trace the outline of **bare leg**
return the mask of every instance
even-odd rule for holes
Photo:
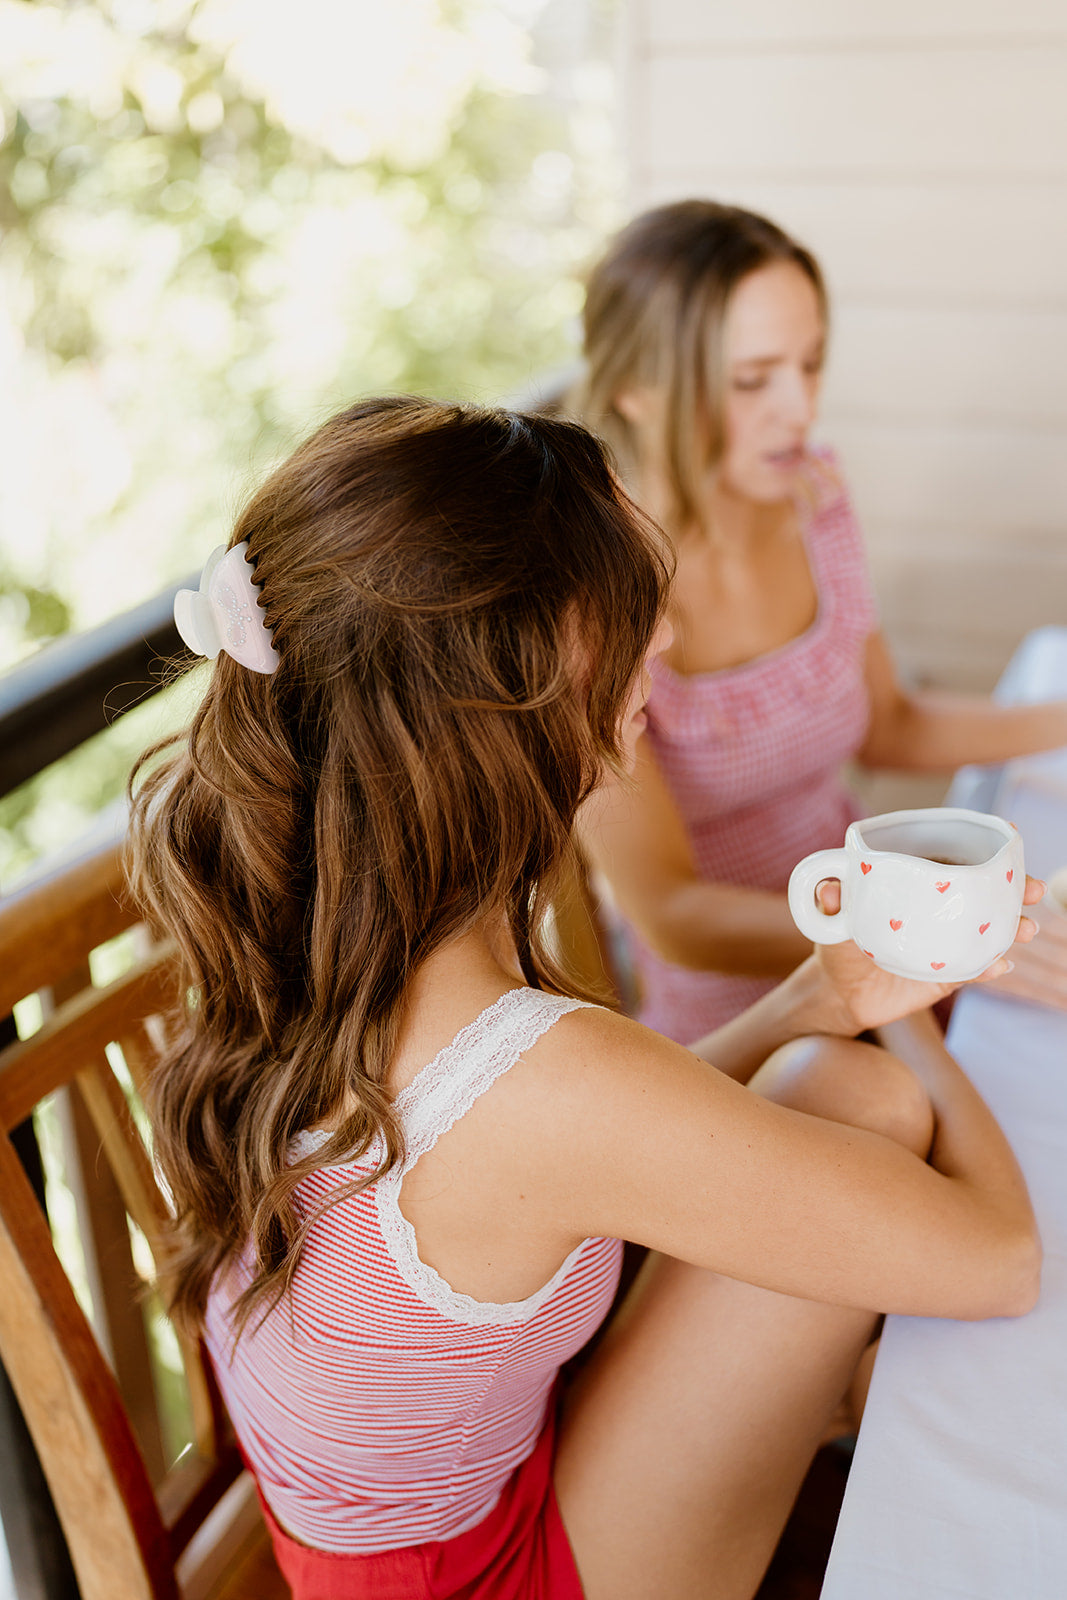
[[[932,1058],[949,1056],[945,1043],[945,1036],[933,1011],[925,1010],[879,1028],[877,1037],[883,1045],[914,1069],[921,1077],[924,1064]]]
[[[828,1419],[845,1390],[875,1325],[875,1314],[776,1294],[661,1256],[652,1256],[595,1354],[576,1382],[563,1420],[556,1466],[556,1492],[589,1600],[746,1600],[755,1592]],[[775,1054],[755,1077],[751,1087],[786,1105],[879,1131],[925,1154],[933,1128],[929,1104],[905,1065],[872,1045],[823,1040],[798,1042]]]
[[[879,1340],[875,1339],[867,1348],[861,1357],[849,1386],[845,1399],[849,1414],[850,1432],[854,1433],[858,1432],[863,1415],[872,1378]]]

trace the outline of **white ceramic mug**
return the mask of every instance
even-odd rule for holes
[[[977,976],[1010,947],[1016,937],[1025,883],[1022,839],[1011,824],[996,816],[958,808],[930,808],[895,812],[855,822],[848,828],[843,848],[817,852],[803,859],[792,871],[788,892],[790,910],[800,931],[815,943],[832,944],[851,938],[882,969],[903,977],[936,982],[962,982]],[[834,915],[822,913],[814,895],[819,884],[831,878],[841,882],[841,909]]]

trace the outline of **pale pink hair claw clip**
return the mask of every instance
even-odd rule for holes
[[[183,589],[176,594],[174,605],[175,622],[184,643],[195,653],[213,660],[224,651],[240,664],[258,673],[273,674],[281,658],[273,646],[271,630],[267,626],[253,567],[247,558],[248,545],[246,540],[228,550],[222,545],[212,552],[205,566],[198,591]]]

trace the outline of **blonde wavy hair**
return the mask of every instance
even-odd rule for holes
[[[721,332],[730,296],[743,277],[775,261],[792,262],[811,279],[825,320],[829,314],[824,280],[815,256],[768,219],[750,211],[701,198],[664,205],[637,216],[617,235],[588,277],[583,320],[585,369],[565,408],[609,442],[629,483],[634,483],[637,465],[633,428],[615,405],[622,390],[634,384],[662,389],[666,399],[660,448],[668,469],[672,519],[681,522],[698,516],[701,478],[720,459],[724,446],[724,368]]]

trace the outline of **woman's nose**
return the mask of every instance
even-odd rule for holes
[[[799,368],[783,370],[779,397],[783,416],[791,425],[806,427],[814,420],[817,397],[817,386],[808,373]]]

